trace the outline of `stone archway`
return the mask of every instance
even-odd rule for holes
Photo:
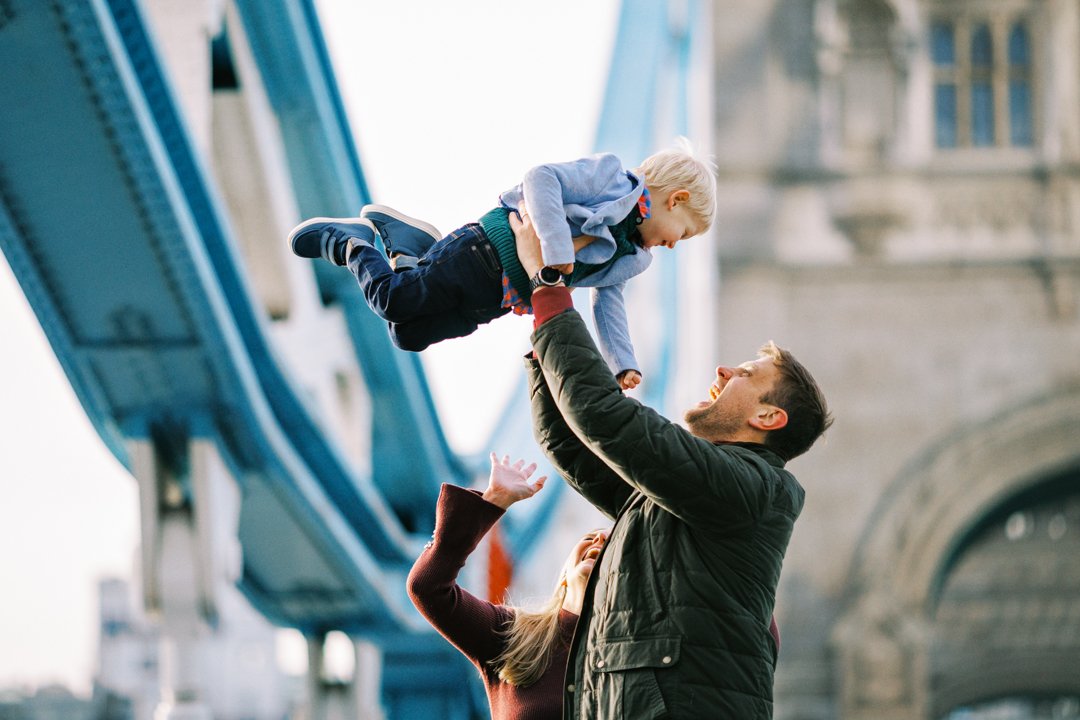
[[[1006,500],[1080,466],[1080,388],[1072,388],[1049,397],[1038,398],[982,424],[960,430],[920,455],[889,487],[867,525],[856,552],[846,594],[846,609],[835,627],[836,671],[840,686],[839,703],[843,720],[878,720],[930,718],[929,653],[934,595],[947,563],[965,537]]]
[[[931,680],[931,716],[940,719],[959,709],[972,720],[1010,713],[1013,718],[1080,718],[1080,539],[1080,466],[1012,498],[988,515],[946,562],[932,600],[933,631],[929,649]]]

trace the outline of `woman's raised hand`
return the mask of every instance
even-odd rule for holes
[[[538,466],[534,462],[526,466],[524,460],[520,459],[511,465],[508,454],[500,460],[493,451],[490,455],[491,467],[488,487],[481,496],[486,500],[504,509],[509,508],[513,503],[532,497],[543,487],[547,477],[543,475],[531,483],[529,479]]]

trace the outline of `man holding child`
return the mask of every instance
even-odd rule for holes
[[[685,412],[686,429],[624,394],[598,352],[565,287],[541,287],[531,295],[535,319],[532,354],[526,360],[535,436],[554,466],[575,490],[616,523],[590,578],[567,665],[563,718],[578,720],[610,718],[729,718],[741,720],[772,717],[773,674],[779,643],[769,630],[783,557],[804,501],[804,491],[784,463],[808,450],[832,422],[825,399],[810,373],[788,352],[768,342],[754,359],[734,367],[719,366],[706,399]],[[539,272],[543,263],[528,214],[512,218],[520,261],[529,275]]]

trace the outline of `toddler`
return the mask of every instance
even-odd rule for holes
[[[716,181],[712,168],[684,148],[656,153],[630,172],[614,154],[599,154],[570,162],[546,164],[531,169],[520,184],[500,195],[499,206],[441,239],[436,228],[383,205],[366,205],[357,218],[312,218],[295,227],[288,238],[294,254],[307,258],[323,258],[336,265],[348,267],[357,279],[372,310],[388,323],[391,340],[401,349],[419,352],[435,342],[471,334],[478,326],[510,312],[529,313],[531,292],[540,285],[591,286],[594,318],[601,352],[624,390],[636,387],[643,377],[630,340],[623,294],[625,282],[648,268],[655,246],[673,248],[681,241],[705,232],[713,222],[716,200]],[[539,237],[544,266],[534,277],[527,277],[518,259],[508,217],[511,212],[529,215]],[[376,235],[382,240],[386,256],[376,248]]]

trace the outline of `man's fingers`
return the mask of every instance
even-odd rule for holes
[[[530,477],[537,467],[537,464],[534,462],[530,464],[521,470],[525,478]]]

